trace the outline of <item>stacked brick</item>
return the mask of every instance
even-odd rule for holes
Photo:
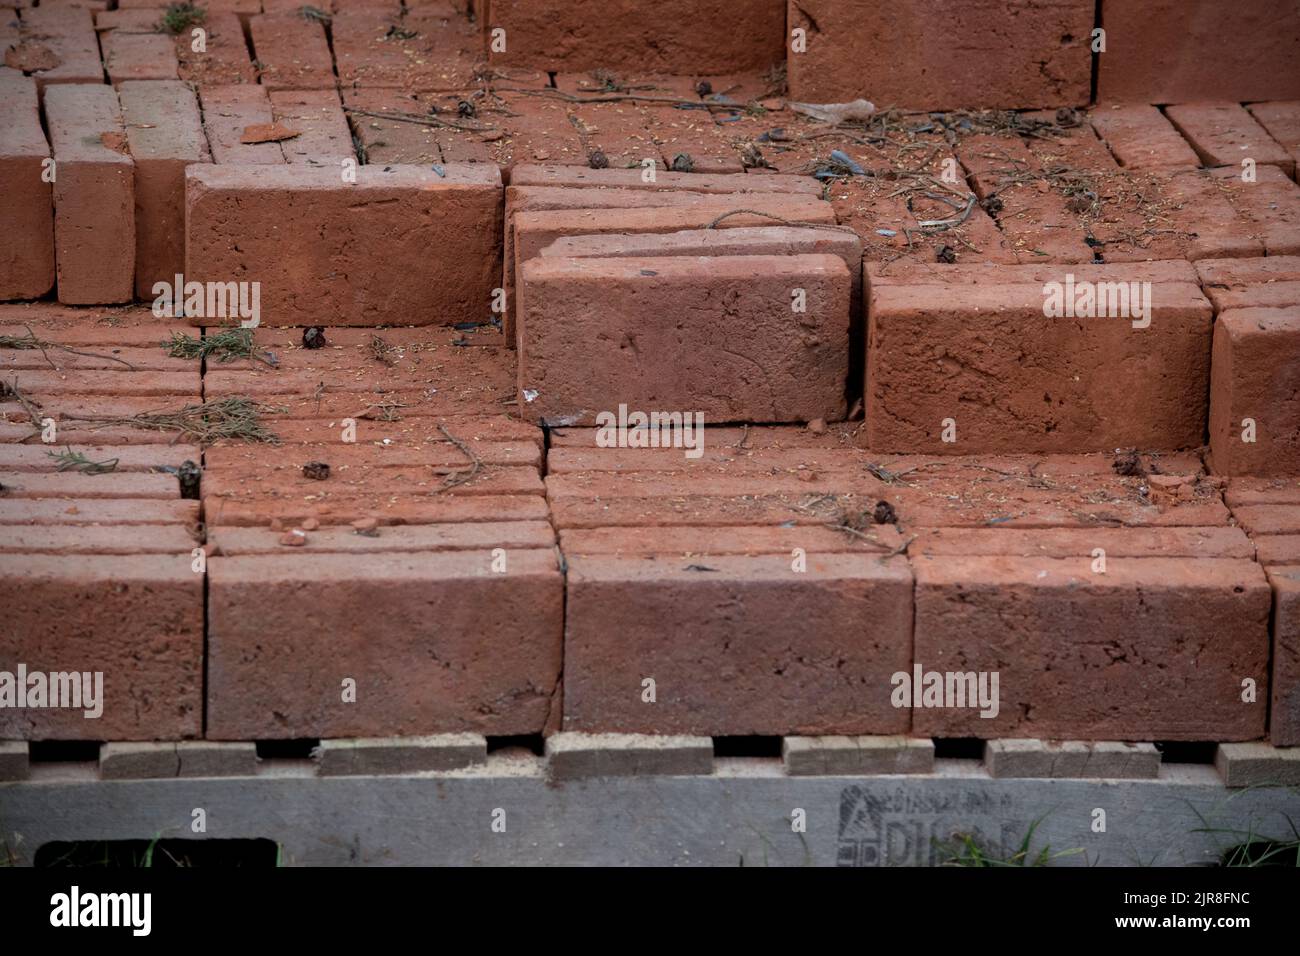
[[[200,402],[201,383],[198,363],[168,356],[162,344],[174,329],[142,310],[103,312],[37,305],[0,307],[0,336],[28,341],[23,347],[0,349],[0,487],[0,602],[5,608],[2,645],[5,671],[71,675],[84,707],[50,706],[0,710],[0,739],[141,740],[198,737],[203,733],[204,579],[197,493],[186,495],[181,475],[197,470],[202,453],[184,433],[151,425],[143,416],[170,416]]]
[[[499,346],[471,346],[460,332],[405,328],[378,331],[328,328],[319,348],[306,348],[302,331],[257,330],[258,357],[209,368],[204,384],[208,397],[249,396],[271,410],[266,423],[280,442],[272,449],[227,441],[207,450],[203,505],[209,533],[209,737],[221,739],[378,736],[470,731],[493,735],[538,734],[556,720],[562,625],[562,580],[543,494],[541,433],[497,411],[510,396],[508,352]]]
[[[1241,681],[1267,685],[1269,590],[1246,536],[1231,526],[1218,490],[1193,455],[1140,460],[1120,476],[1112,456],[934,458],[869,456],[842,440],[815,439],[805,430],[710,429],[697,461],[677,449],[597,449],[592,431],[553,432],[546,487],[568,565],[564,726],[571,730],[706,734],[809,733],[1108,739],[1253,739],[1264,731],[1266,707],[1242,702]],[[923,670],[1001,673],[1000,712],[893,704],[893,675]],[[1185,635],[1205,632],[1212,619],[1216,641],[1188,646]],[[657,701],[648,704],[639,692],[652,679]]]

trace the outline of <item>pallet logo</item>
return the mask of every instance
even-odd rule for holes
[[[619,404],[617,413],[604,410],[596,415],[596,445],[602,448],[685,448],[685,458],[698,460],[704,453],[704,412],[629,412],[627,404]]]
[[[1049,318],[1124,318],[1132,319],[1132,328],[1147,329],[1151,323],[1152,282],[1148,281],[1129,281],[1097,282],[1076,279],[1073,273],[1067,273],[1064,282],[1049,281],[1043,285],[1043,315]]]
[[[82,893],[77,885],[73,885],[68,893],[56,893],[51,898],[50,924],[54,927],[74,928],[83,927],[128,927],[136,937],[148,936],[151,931],[151,893]]]
[[[238,319],[242,328],[257,328],[260,324],[260,282],[214,282],[185,281],[183,274],[175,274],[174,282],[160,281],[153,284],[152,293],[155,297],[152,306],[152,314],[158,318],[173,318],[190,317],[208,319]]]
[[[98,719],[103,713],[103,672],[56,672],[28,671],[26,663],[19,663],[16,672],[0,671],[0,708],[31,709],[60,708],[83,709],[85,718]]]

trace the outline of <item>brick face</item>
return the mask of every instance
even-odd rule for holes
[[[789,0],[788,29],[806,31],[807,51],[788,53],[789,89],[794,100],[821,103],[865,98],[879,105],[912,110],[1083,106],[1090,96],[1091,56],[1088,44],[1095,8],[1093,0],[900,0],[888,4],[869,0]]]

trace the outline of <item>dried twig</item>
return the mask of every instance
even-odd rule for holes
[[[89,475],[96,475],[108,473],[115,471],[119,462],[118,457],[99,462],[89,459],[84,453],[72,451],[71,446],[65,446],[65,450],[61,452],[47,452],[48,456],[56,461],[56,471],[61,472],[73,470]]]
[[[438,427],[442,434],[464,454],[470,459],[471,464],[469,468],[447,475],[444,479],[440,490],[446,490],[466,483],[474,478],[479,472],[481,468],[481,460],[466,443],[451,434],[444,424],[439,423]]]
[[[49,357],[46,349],[54,349],[85,357],[98,358],[118,363],[131,370],[136,370],[136,366],[115,356],[100,353],[78,350],[64,344],[38,339],[28,326],[24,326],[27,330],[27,336],[18,336],[0,335],[0,348],[9,348],[17,350],[40,350],[51,368],[58,368]]]

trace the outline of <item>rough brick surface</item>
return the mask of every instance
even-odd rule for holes
[[[1209,100],[1247,101],[1300,98],[1300,49],[1294,39],[1300,32],[1300,11],[1291,0],[1264,0],[1228,10],[1217,0],[1103,0],[1100,13],[1107,37],[1106,52],[1099,56],[1097,101],[1165,104]]]
[[[287,89],[333,89],[336,82],[331,55],[325,31],[321,23],[295,12],[252,16],[249,25],[255,59],[260,66],[259,80],[268,90]]]
[[[416,167],[358,168],[356,184],[344,183],[338,170],[294,167],[212,165],[187,170],[187,276],[200,281],[260,281],[263,325],[328,325],[446,324],[487,321],[500,271],[501,183],[495,167],[445,167],[442,174]]]
[[[296,554],[212,559],[209,563],[209,667],[208,736],[215,739],[394,736],[454,732],[505,735],[539,733],[546,724],[560,675],[563,584],[552,551],[524,551],[511,555],[508,574],[492,573],[490,551],[475,555],[383,555],[361,563],[352,556]],[[356,681],[355,703],[343,703],[344,680]]]
[[[154,299],[153,285],[161,280],[173,284],[175,275],[184,271],[185,167],[208,159],[208,152],[196,98],[190,87],[178,81],[130,81],[120,84],[119,96],[134,168],[136,238],[135,294],[140,300]]]
[[[713,743],[709,737],[629,734],[592,734],[560,732],[546,738],[547,773],[551,780],[559,781],[606,777],[649,775],[663,776],[706,775],[713,773]]]
[[[1265,708],[1241,701],[1242,680],[1252,678],[1261,689],[1267,684],[1269,594],[1259,565],[1244,560],[1141,558],[1109,561],[1106,574],[1093,574],[1076,564],[1052,559],[938,557],[916,559],[915,663],[926,672],[999,672],[1000,703],[997,717],[981,718],[978,708],[924,707],[913,712],[913,731],[938,736],[1126,740],[1250,740],[1264,732]]]
[[[1089,114],[1092,125],[1107,144],[1120,164],[1126,168],[1143,170],[1173,167],[1195,167],[1200,164],[1198,156],[1159,109],[1145,104],[1103,106]]]
[[[1271,138],[1286,150],[1295,166],[1300,166],[1300,100],[1254,103],[1249,105],[1249,110],[1256,121],[1265,128]]]
[[[908,731],[910,713],[889,703],[889,675],[908,666],[910,655],[911,577],[904,561],[852,555],[809,556],[806,574],[793,573],[788,555],[765,557],[715,556],[675,560],[569,557],[565,650],[564,729],[573,731],[718,735],[792,733],[815,734],[894,734]],[[644,702],[645,679],[654,680],[655,703]]]
[[[133,298],[136,236],[134,205],[134,174],[132,158],[125,152],[126,137],[116,93],[111,87],[82,84],[62,84],[45,92],[45,107],[57,172],[53,188],[59,301],[72,304],[127,302]]]
[[[1272,139],[1264,128],[1240,104],[1216,102],[1173,105],[1167,108],[1166,115],[1193,147],[1205,166],[1228,166],[1240,168],[1242,160],[1251,159],[1258,165],[1276,165],[1291,175],[1294,171],[1294,161],[1284,148]]]
[[[32,75],[40,89],[55,84],[100,84],[105,78],[101,64],[99,43],[94,29],[93,14],[90,9],[46,4],[44,8],[26,9],[22,12],[21,23],[17,31],[0,23],[0,36],[8,34],[6,46],[15,39],[30,41],[52,54],[57,64],[50,69],[34,71]]]
[[[1215,322],[1210,397],[1210,442],[1215,472],[1232,475],[1275,475],[1300,473],[1300,306],[1283,309],[1250,308],[1230,310],[1220,314]]]
[[[54,226],[51,184],[43,178],[50,150],[40,121],[35,81],[10,68],[0,67],[0,190],[6,197],[0,208],[0,299],[24,299],[41,297],[53,288],[55,279]]]
[[[693,258],[538,259],[525,263],[520,297],[519,360],[520,411],[529,419],[557,424],[592,424],[600,411],[617,411],[620,404],[644,411],[702,412],[706,422],[832,420],[844,417],[851,280],[842,260],[832,255]],[[792,292],[805,290],[806,312],[792,312]]]
[[[1275,746],[1300,746],[1300,565],[1271,567],[1268,574],[1274,592],[1272,678],[1272,701],[1270,715],[1270,738]]]
[[[762,70],[782,61],[786,4],[781,0],[744,0],[740,3],[722,3],[717,0],[665,0],[650,12],[633,0],[602,2],[580,0],[558,5],[539,0],[521,0],[517,2],[492,4],[488,13],[488,27],[505,29],[505,51],[489,53],[493,64],[542,70],[584,72],[596,69],[635,69],[666,73],[725,73],[749,69]]]
[[[1150,327],[1134,328],[1134,318],[1046,318],[1044,286],[924,286],[875,282],[870,290],[867,364],[867,442],[879,451],[982,453],[1101,451],[1124,447],[1175,449],[1200,446],[1205,427],[1211,327],[1211,306],[1191,284],[1151,284]],[[945,420],[955,422],[955,441],[944,442]],[[1105,281],[1128,283],[1122,266]],[[1068,268],[1062,268],[1056,281],[1063,284]]]
[[[342,161],[349,160],[356,161],[349,126],[337,93],[331,89],[320,91],[272,91],[269,95],[274,120],[299,134],[280,143],[286,162],[331,168],[342,175]]]
[[[862,97],[880,105],[916,110],[1080,106],[1090,99],[1091,54],[1088,45],[1095,9],[1091,0],[1040,0],[1028,4],[1005,0],[902,0],[884,5],[873,0],[790,0],[787,27],[806,31],[807,51],[787,54],[792,99],[818,103],[847,101]]]
[[[179,78],[177,57],[174,43],[171,38],[159,33],[135,33],[117,29],[104,34],[102,42],[105,67],[110,81],[115,87],[126,81],[152,81],[175,80]]]
[[[199,736],[202,730],[203,578],[192,571],[190,553],[128,557],[90,556],[0,555],[0,599],[7,611],[0,638],[0,658],[11,673],[20,662],[31,672],[103,672],[103,713],[98,719],[87,719],[81,709],[5,709],[0,712],[0,737],[31,739],[147,740]]]
[[[934,765],[934,745],[932,740],[915,739],[902,736],[830,736],[806,737],[786,736],[782,743],[782,755],[786,774],[793,776],[847,776],[930,773]]]
[[[242,143],[247,127],[273,123],[271,102],[265,88],[259,85],[208,86],[201,90],[203,121],[214,163],[223,164],[279,165],[286,161],[279,142]]]
[[[423,91],[464,90],[475,86],[474,68],[484,57],[475,27],[466,19],[449,10],[413,8],[397,16],[376,6],[342,9],[331,21],[333,49],[342,86],[359,88],[392,88]]]

